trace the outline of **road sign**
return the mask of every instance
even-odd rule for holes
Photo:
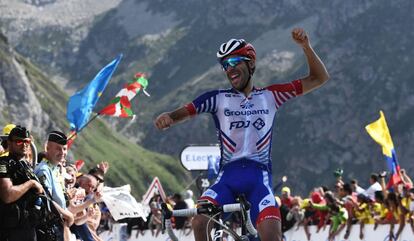
[[[220,160],[220,150],[219,146],[215,145],[205,146],[200,146],[192,145],[184,148],[181,154],[181,163],[186,170],[193,171],[204,171],[208,169],[209,162],[215,162]]]

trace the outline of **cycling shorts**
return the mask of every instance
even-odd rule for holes
[[[281,220],[280,216],[280,212],[274,197],[271,186],[272,181],[271,176],[265,165],[249,160],[238,160],[225,165],[220,172],[215,183],[202,194],[199,200],[208,200],[214,204],[220,206],[236,202],[236,198],[241,194],[244,194],[246,198],[251,204],[251,208],[250,212],[252,223],[256,226],[265,219],[276,219]]]

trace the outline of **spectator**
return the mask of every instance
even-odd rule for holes
[[[70,164],[66,166],[66,170],[67,178],[65,178],[65,185],[66,189],[69,189],[74,188],[76,181],[76,179],[78,172],[75,166]]]
[[[77,213],[85,209],[86,215],[86,221],[88,220],[91,214],[89,210],[91,204],[95,202],[94,190],[96,189],[97,184],[97,180],[92,176],[87,174],[81,176],[77,178],[75,187],[82,188],[79,190],[84,190],[85,194],[82,204],[82,206],[76,206],[72,210]],[[80,225],[75,224],[71,226],[71,230],[76,236],[84,241],[95,241],[97,236],[99,241],[101,239],[97,235],[95,237],[92,231],[88,226],[86,222],[78,223]]]
[[[3,156],[7,156],[8,154],[8,143],[7,138],[3,138],[5,139],[1,139],[1,146],[0,157]],[[7,124],[3,129],[3,136],[8,136],[12,129],[16,127],[16,125],[12,124]]]
[[[317,233],[323,227],[326,222],[327,214],[329,214],[325,211],[321,210],[316,210],[315,215],[315,219],[317,226]],[[320,192],[314,191],[311,195],[311,202],[320,205],[325,205],[326,203],[325,199]],[[323,195],[325,195],[324,193]]]
[[[405,217],[406,213],[403,208],[402,210],[401,203],[397,194],[393,192],[389,192],[385,200],[385,207],[387,208],[387,212],[385,218],[380,220],[375,220],[376,224],[390,224],[390,237],[394,238],[396,240],[398,239],[405,225]],[[394,226],[395,224],[399,224],[399,228],[396,234],[394,236]]]
[[[310,194],[311,199],[303,202],[303,206],[305,209],[305,217],[304,226],[305,232],[308,238],[309,241],[310,239],[310,234],[308,225],[312,224],[317,225],[317,229],[316,232],[320,232],[321,228],[325,226],[327,218],[328,212],[327,210],[321,210],[315,209],[309,204],[311,203],[321,205],[325,205],[326,203],[325,199],[324,198],[321,193],[321,190],[322,189],[318,188],[313,192]]]
[[[355,220],[356,223],[354,212],[354,208],[357,204],[357,200],[353,191],[352,185],[348,183],[345,183],[341,189],[339,193],[339,195],[343,204],[343,206],[347,211],[349,216],[347,220],[346,230],[344,238],[348,239],[351,230]]]
[[[84,189],[77,184],[80,187],[75,187],[76,182],[77,170],[74,165],[70,165],[66,167],[66,175],[69,177],[65,180],[66,182],[66,186],[68,195],[68,208],[75,216],[75,225],[79,227],[73,227],[74,233],[79,237],[86,240],[93,239],[93,234],[87,230],[85,225],[88,220],[89,216],[87,211],[89,207],[95,204],[100,197],[100,193],[97,193],[96,196],[85,201],[86,197],[86,193]],[[85,231],[79,231],[83,229]]]
[[[98,204],[96,203],[98,202],[101,195],[99,191],[97,189],[100,184],[96,177],[89,174],[82,176],[78,178],[78,182],[79,186],[85,189],[86,195],[85,201],[86,201],[97,198],[94,203],[87,208],[88,213],[87,226],[95,241],[101,241],[102,239],[97,235],[96,231],[99,226],[101,215],[100,208]]]
[[[375,231],[378,225],[378,224],[382,222],[382,220],[385,220],[388,212],[388,210],[386,206],[385,201],[384,193],[381,191],[376,191],[375,194],[375,202],[377,206],[377,207],[373,213],[372,213],[374,220],[375,223],[374,228]]]
[[[342,181],[340,182],[336,182],[335,185],[335,198],[341,199],[340,198],[340,193],[343,188],[344,183]]]
[[[333,240],[338,233],[345,227],[346,221],[348,218],[348,214],[345,208],[341,207],[338,203],[338,202],[335,198],[333,193],[328,191],[325,194],[326,205],[322,205],[314,204],[310,201],[310,205],[314,208],[318,210],[328,211],[330,215],[330,219],[331,223],[329,231],[329,235],[328,239]]]
[[[290,188],[285,186],[285,187],[282,188],[281,193],[281,200],[282,204],[286,206],[288,209],[292,208],[292,203],[293,197],[291,196],[291,192]]]
[[[128,240],[130,238],[132,233],[132,229],[135,227],[137,228],[137,232],[135,236],[135,238],[138,238],[139,234],[143,235],[144,233],[144,229],[146,229],[146,223],[143,218],[139,217],[135,218],[128,218],[125,220],[127,224],[127,229],[126,231],[128,236]],[[112,218],[109,213],[110,212],[102,212],[102,217],[107,220],[108,223]]]
[[[187,190],[185,194],[186,196],[184,200],[186,203],[189,209],[190,208],[194,208],[195,204],[194,200],[193,199],[193,191],[191,190]]]
[[[401,169],[400,172],[403,184],[409,189],[413,187],[413,183],[411,179],[407,174],[405,170],[406,169]]]
[[[109,168],[109,163],[103,161],[89,171],[88,174],[95,178],[97,182],[96,187],[94,191],[95,195],[99,193],[99,197],[103,189],[104,185],[104,177],[107,172]],[[101,210],[98,204],[96,203],[89,208],[89,211],[88,226],[91,231],[92,234],[95,238],[95,240],[102,240],[98,237],[97,233],[97,230],[99,226],[101,217],[102,215]]]
[[[411,188],[409,192],[410,201],[409,216],[409,222],[413,232],[414,232],[414,188]]]
[[[352,179],[351,182],[351,184],[353,192],[356,192],[354,193],[359,194],[365,192],[365,189],[364,189],[358,185],[358,183],[357,179]]]
[[[277,196],[275,196],[275,198],[276,202],[279,207],[280,211],[281,221],[282,228],[282,232],[284,232],[292,228],[296,222],[296,220],[290,217],[288,219],[288,217],[290,210],[286,205],[282,203],[280,198]]]
[[[104,161],[100,163],[95,167],[90,170],[89,170],[88,174],[94,177],[95,177],[98,182],[97,190],[101,192],[104,185],[104,177],[109,168],[109,163]]]
[[[292,207],[289,211],[286,217],[286,221],[289,222],[292,220],[293,220],[293,224],[297,224],[297,230],[299,227],[301,223],[302,225],[305,215],[305,210],[301,208],[302,200],[299,196],[297,196],[293,198],[292,203]],[[283,219],[282,222],[282,232],[284,227],[283,223]]]
[[[177,193],[176,193],[172,196],[172,200],[175,204],[173,210],[187,209],[188,207],[187,203],[183,200],[181,195]],[[187,223],[188,219],[187,217],[175,217],[175,228],[178,229],[184,229]]]
[[[367,196],[361,193],[362,194],[358,194],[357,198],[358,204],[355,209],[355,216],[357,219],[360,225],[360,232],[359,237],[362,241],[364,238],[364,230],[365,224],[374,224],[374,220],[372,215],[371,212],[371,204],[373,201]]]
[[[374,173],[372,173],[369,180],[371,185],[363,194],[373,200],[375,200],[375,192],[377,191],[381,191],[382,189],[381,185],[378,181],[378,174]]]
[[[156,194],[151,200],[150,203],[150,210],[151,210],[149,222],[149,228],[151,231],[153,237],[154,235],[156,238],[161,230],[161,223],[162,225],[161,216],[161,211],[159,207],[160,207],[161,198],[160,195]],[[154,232],[154,228],[156,229]]]

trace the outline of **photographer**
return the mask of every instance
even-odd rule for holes
[[[37,194],[41,194],[44,191],[40,183],[34,180],[28,180],[23,169],[27,168],[31,171],[24,158],[30,150],[31,139],[29,131],[25,127],[17,126],[11,130],[7,140],[9,154],[0,158],[0,240],[11,241],[37,241],[35,228],[36,222],[32,217],[35,207],[37,199]]]

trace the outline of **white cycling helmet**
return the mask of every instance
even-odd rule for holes
[[[256,59],[256,52],[252,44],[248,43],[243,39],[231,39],[225,43],[221,44],[221,45],[216,55],[220,63],[222,59],[229,55],[239,55],[247,57],[255,61]]]

